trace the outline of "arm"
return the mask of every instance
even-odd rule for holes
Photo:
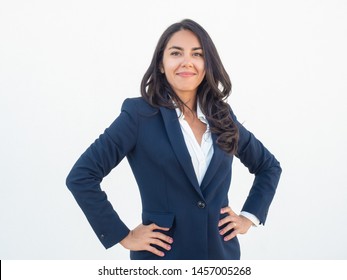
[[[239,133],[238,151],[236,155],[255,177],[253,184],[240,215],[238,215],[229,207],[221,208],[221,214],[228,213],[228,216],[220,220],[218,227],[224,227],[220,230],[220,234],[223,235],[232,229],[233,231],[223,238],[226,242],[233,238],[238,234],[243,234],[247,232],[252,225],[264,224],[267,216],[268,211],[276,190],[282,170],[279,163],[275,158],[263,145],[258,139],[237,121],[236,117],[232,112],[232,118],[238,127]]]
[[[248,168],[249,172],[255,175],[252,187],[241,211],[249,212],[258,218],[261,224],[265,223],[269,208],[276,191],[282,170],[279,163],[276,159],[264,146],[258,139],[241,124],[237,120],[236,116],[232,113],[232,117],[239,129],[239,137],[238,150],[236,155],[244,165]]]
[[[106,194],[101,189],[100,185],[103,179],[131,150],[135,148],[137,140],[138,118],[138,113],[136,109],[136,101],[132,100],[126,100],[123,105],[121,114],[89,148],[83,153],[74,166],[67,178],[66,182],[69,189],[72,193],[104,247],[109,248],[118,243],[127,249],[136,251],[141,250],[146,250],[160,256],[164,256],[165,254],[152,245],[156,245],[166,250],[170,250],[173,242],[172,238],[164,234],[156,231],[160,230],[166,231],[170,229],[160,227],[155,224],[145,225],[141,224],[133,230],[130,231],[120,218],[108,200]]]
[[[111,247],[128,235],[129,231],[128,227],[124,224],[108,200],[105,192],[101,190],[100,184],[105,176],[123,159],[125,155],[135,147],[137,136],[137,114],[135,104],[130,100],[126,100],[123,105],[121,113],[117,119],[105,131],[80,157],[74,165],[67,178],[66,183],[88,220],[93,229],[105,248]]]

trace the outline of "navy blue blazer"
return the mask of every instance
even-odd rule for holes
[[[147,251],[130,251],[130,259],[240,259],[240,249],[237,237],[225,242],[219,233],[218,222],[224,215],[220,215],[220,209],[228,205],[228,195],[232,174],[231,166],[233,158],[216,145],[216,135],[212,134],[214,145],[214,153],[210,164],[202,182],[199,186],[183,136],[175,110],[164,108],[155,109],[141,98],[130,98],[124,102],[119,116],[81,156],[73,167],[67,178],[67,185],[102,244],[107,248],[116,244],[128,235],[129,229],[115,211],[100,186],[102,180],[126,155],[138,185],[142,202],[142,224],[154,223],[162,227],[170,227],[169,231],[164,233],[173,237],[174,242],[170,251],[165,251],[165,257],[159,257]],[[264,224],[280,177],[281,169],[279,163],[255,136],[242,126],[231,111],[232,116],[239,129],[239,139],[237,156],[255,177],[254,182],[242,210],[252,213]]]

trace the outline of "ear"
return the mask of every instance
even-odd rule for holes
[[[165,73],[162,63],[161,65],[160,63],[159,67],[159,71],[163,74]]]

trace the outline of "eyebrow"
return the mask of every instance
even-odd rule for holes
[[[169,48],[169,50],[172,49],[177,49],[183,51],[183,48],[178,46],[173,46]],[[193,51],[198,50],[202,50],[202,47],[196,47],[192,48]]]

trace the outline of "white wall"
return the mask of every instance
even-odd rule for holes
[[[149,63],[158,38],[167,26],[184,18],[191,18],[203,25],[213,38],[233,82],[233,94],[229,101],[239,118],[279,159],[283,168],[283,175],[265,227],[252,228],[248,235],[240,237],[244,259],[347,259],[346,201],[347,195],[346,163],[347,153],[347,102],[344,96],[347,92],[347,41],[347,2],[342,0],[242,1],[161,0],[95,1],[86,0],[42,1],[0,1],[0,127],[1,131],[0,146],[0,259],[128,259],[128,253],[120,246],[104,250],[65,185],[65,179],[74,162],[87,147],[118,115],[122,101],[127,97],[138,96],[140,80]],[[140,223],[140,202],[135,182],[125,159],[105,180],[103,185],[116,209],[130,228]],[[235,161],[233,182],[230,194],[231,205],[236,211],[240,210],[253,178],[239,162]]]

